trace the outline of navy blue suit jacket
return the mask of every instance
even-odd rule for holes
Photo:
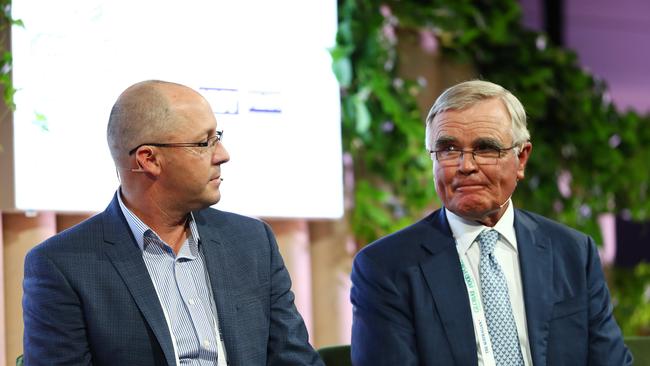
[[[173,345],[161,306],[139,249],[115,198],[106,210],[82,223],[47,240],[29,252],[25,261],[23,309],[25,330],[24,347],[26,365],[175,365]],[[308,335],[302,319],[294,305],[294,295],[290,290],[291,282],[270,228],[262,221],[212,209],[194,212],[217,309],[221,331],[230,365],[322,365],[322,361],[308,342]]]
[[[363,249],[356,257],[353,265],[351,298],[354,308],[352,343],[352,356],[355,366],[401,365],[442,365],[477,366],[477,350],[468,296],[462,275],[456,245],[442,208],[415,224],[379,240]],[[632,363],[631,355],[624,344],[620,330],[612,315],[612,306],[596,248],[591,238],[581,233],[535,214],[515,209],[515,227],[523,287],[529,341],[534,365],[628,365]]]

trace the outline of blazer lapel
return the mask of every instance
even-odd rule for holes
[[[104,240],[109,244],[106,249],[106,254],[124,281],[134,300],[156,337],[164,353],[168,364],[176,365],[174,350],[168,326],[156,292],[139,249],[123,216],[116,196],[111,203],[103,215]]]
[[[448,224],[443,210],[442,209],[431,215],[430,219],[434,230],[427,236],[422,246],[431,255],[420,263],[421,270],[432,295],[444,329],[450,344],[452,353],[457,365],[476,365],[478,361],[475,336],[468,295],[460,266],[460,260],[456,248],[456,244]]]
[[[553,268],[552,247],[549,238],[540,229],[537,224],[516,210],[515,215],[515,229],[518,247],[526,313],[529,343],[531,348],[532,360],[535,365],[541,365],[546,364],[547,354],[548,323],[550,319],[553,302]]]
[[[209,276],[212,292],[217,310],[217,315],[219,322],[219,330],[223,339],[229,364],[239,364],[239,360],[237,344],[241,343],[236,340],[236,309],[231,285],[233,282],[229,277],[233,271],[229,270],[232,264],[230,260],[236,257],[237,253],[229,252],[237,247],[229,244],[224,238],[224,235],[221,234],[217,222],[213,222],[209,226],[204,217],[199,210],[198,212],[193,212],[201,242],[201,250],[203,251],[207,271]]]

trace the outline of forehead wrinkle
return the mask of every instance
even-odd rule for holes
[[[512,135],[507,131],[503,130],[502,125],[496,120],[474,120],[470,122],[461,122],[456,119],[445,119],[438,122],[435,127],[434,137],[436,142],[454,142],[466,140],[466,137],[472,138],[471,143],[474,144],[482,141],[487,142],[492,141],[500,143]]]

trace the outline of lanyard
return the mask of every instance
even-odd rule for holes
[[[480,295],[473,274],[468,270],[469,266],[466,262],[466,258],[460,257],[463,277],[469,297],[472,316],[475,331],[478,337],[478,342],[482,359],[482,364],[485,366],[496,366],[486,320]]]

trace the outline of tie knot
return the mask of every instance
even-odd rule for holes
[[[478,239],[480,245],[481,255],[488,255],[492,254],[498,239],[499,235],[496,230],[491,229],[483,231],[479,234]]]

